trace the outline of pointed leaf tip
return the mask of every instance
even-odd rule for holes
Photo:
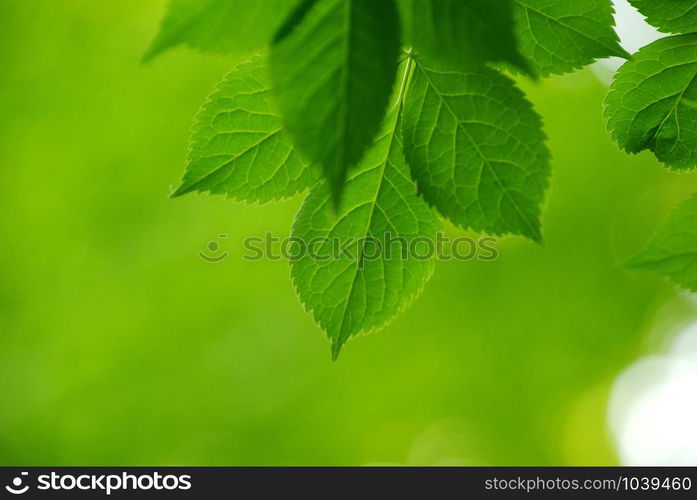
[[[343,347],[344,343],[339,341],[337,341],[332,343],[330,347],[331,353],[331,358],[333,362],[337,361]]]
[[[194,191],[221,195],[241,201],[262,203],[290,197],[315,183],[319,175],[319,169],[308,162],[297,152],[290,137],[285,131],[272,99],[266,57],[254,56],[236,66],[217,86],[197,114],[192,131],[186,169],[183,179],[170,197],[176,197]]]

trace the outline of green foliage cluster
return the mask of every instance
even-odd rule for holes
[[[648,23],[665,33],[674,33],[642,48],[619,69],[610,88],[605,104],[605,115],[609,132],[621,148],[630,154],[650,150],[668,169],[678,172],[689,172],[697,168],[697,0],[629,0],[645,16]],[[642,252],[627,263],[628,267],[653,271],[668,277],[677,284],[693,292],[697,291],[697,216],[697,200],[694,196],[678,206]]]
[[[172,0],[159,32],[146,53],[146,61],[172,47],[183,44],[204,51],[249,56],[220,83],[196,117],[186,173],[174,196],[196,191],[220,194],[248,202],[267,202],[310,190],[293,224],[293,235],[303,239],[318,237],[359,238],[389,234],[407,241],[434,236],[440,225],[438,214],[463,228],[495,235],[519,235],[542,242],[540,216],[550,173],[550,158],[540,116],[505,71],[537,78],[572,71],[605,56],[631,57],[618,45],[610,0]],[[613,137],[628,153],[649,149],[673,169],[689,169],[697,160],[697,34],[670,37],[644,48],[620,69],[607,100],[606,117]],[[291,275],[301,301],[327,335],[334,359],[349,338],[382,327],[419,294],[435,266],[433,260],[383,259],[364,263],[360,246],[355,257],[321,261],[305,257],[291,263]],[[651,23],[663,30],[693,31],[697,1],[633,0]],[[677,264],[655,263],[671,251],[662,246],[632,263],[675,274]],[[697,245],[686,237],[672,250],[697,254]],[[679,215],[668,226],[675,229],[688,219]]]

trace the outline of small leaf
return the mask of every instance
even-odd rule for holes
[[[437,59],[456,67],[468,67],[486,62],[503,62],[508,63],[524,71],[528,71],[528,64],[518,51],[513,29],[513,0],[402,0],[400,4],[408,38],[417,54],[427,58]]]
[[[300,13],[294,13],[290,18],[299,22],[285,24],[272,47],[270,59],[272,81],[285,124],[299,148],[309,159],[321,165],[336,201],[338,201],[348,169],[358,162],[378,131],[390,98],[397,70],[400,38],[397,11],[393,0],[318,0],[300,5]]]
[[[624,64],[616,74],[605,101],[605,115],[608,130],[622,149],[629,153],[637,153],[647,149],[653,151],[658,159],[674,169],[685,170],[697,167],[697,34],[671,36],[658,40],[644,47],[634,55],[634,59]]]
[[[413,175],[426,201],[437,208],[441,214],[462,227],[495,234],[510,233],[524,235],[536,241],[542,240],[539,217],[550,170],[548,152],[540,118],[512,81],[492,69],[484,68],[467,72],[447,70],[418,59],[405,102],[404,125],[405,154]]]
[[[272,104],[271,93],[265,57],[255,56],[237,67],[225,77],[198,113],[191,138],[187,169],[181,184],[172,195],[177,196],[193,191],[223,194],[238,200],[253,202],[261,202],[288,197],[314,184],[318,177],[318,171],[307,164],[294,149],[290,137],[283,129],[281,121]]]
[[[645,16],[648,23],[655,27],[660,31],[666,33],[689,33],[697,30],[697,0],[630,0],[630,3],[640,11]]]
[[[273,35],[286,14],[292,10],[299,0],[171,0],[169,6],[158,33],[143,57],[144,62],[150,60],[166,50],[181,44],[206,52],[221,53],[233,53],[243,56],[260,48],[270,42]]]
[[[628,261],[625,267],[651,271],[667,277],[675,283],[693,292],[697,292],[697,195],[694,195],[678,206],[668,218],[657,230],[655,235],[641,253]]]
[[[293,236],[309,244],[319,238],[327,238],[324,245],[317,245],[317,254],[330,255],[333,246],[345,245],[349,254],[338,253],[332,258],[324,260],[306,256],[291,263],[291,274],[300,299],[326,333],[331,343],[332,356],[335,360],[345,342],[354,336],[379,329],[410,304],[420,292],[433,271],[434,255],[418,259],[412,254],[402,259],[402,249],[417,245],[419,237],[432,240],[440,226],[438,220],[426,204],[416,196],[416,189],[402,155],[398,129],[398,110],[394,109],[386,118],[378,137],[347,181],[343,198],[337,213],[332,209],[332,199],[325,184],[311,190],[298,214],[293,229]],[[381,253],[376,259],[375,246],[359,239],[369,237],[381,242],[402,239],[403,244],[395,243],[388,255],[384,244]]]
[[[596,59],[613,56],[629,58],[629,54],[619,45],[619,39],[614,29],[613,8],[610,0],[517,0],[514,11],[516,31],[520,51],[530,62],[534,71],[542,76],[565,73],[592,63]]]

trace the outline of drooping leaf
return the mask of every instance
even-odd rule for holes
[[[262,47],[271,41],[274,33],[283,20],[284,16],[294,8],[299,0],[171,0],[157,36],[151,43],[144,56],[144,61],[150,60],[166,50],[181,44],[206,52],[221,53],[232,53],[243,56]]]
[[[605,101],[605,115],[609,132],[623,150],[629,153],[637,153],[644,150],[651,150],[658,159],[672,168],[681,170],[690,169],[697,165],[697,34],[671,36],[660,39],[644,47],[635,54],[633,60],[624,64],[616,74]]]
[[[262,202],[291,196],[313,184],[318,179],[318,169],[313,168],[295,151],[289,136],[283,129],[281,120],[274,108],[265,57],[255,56],[237,67],[225,77],[198,113],[193,129],[187,168],[181,184],[172,195],[177,196],[193,191],[221,194],[240,200],[252,202]]]
[[[321,165],[336,201],[338,201],[348,169],[358,162],[376,134],[388,104],[397,70],[400,40],[398,16],[394,0],[316,0],[302,4],[280,31],[272,47],[270,59],[272,80],[285,124],[299,148],[309,159]]]
[[[419,239],[427,238],[432,242],[440,223],[429,207],[416,194],[416,189],[403,158],[398,130],[398,110],[394,109],[386,118],[378,137],[346,182],[346,187],[338,212],[333,211],[330,192],[324,184],[311,191],[298,213],[292,235],[310,245],[315,241],[315,256],[307,256],[291,262],[292,277],[300,299],[326,333],[331,343],[332,358],[336,358],[345,342],[353,336],[380,328],[410,304],[420,292],[432,273],[435,258],[419,247]],[[410,248],[414,249],[411,254],[403,255]],[[325,259],[316,255],[335,257]],[[347,252],[337,251],[344,246]]]
[[[459,67],[469,67],[487,62],[498,62],[507,63],[525,71],[529,68],[527,62],[518,52],[513,27],[513,0],[401,0],[400,6],[409,44],[413,45],[414,50],[423,57],[434,58]]]
[[[651,271],[667,277],[675,283],[693,292],[697,292],[697,195],[694,195],[678,206],[663,224],[657,229],[656,233],[641,253],[628,261],[626,267]]]
[[[630,3],[634,6],[645,16],[648,23],[655,27],[660,31],[666,33],[688,33],[697,31],[697,0],[630,0]]]
[[[494,70],[485,68],[468,72],[445,70],[433,64],[417,59],[406,101],[403,121],[405,154],[413,175],[425,199],[451,221],[463,227],[494,234],[512,233],[526,236],[536,241],[542,239],[539,217],[550,170],[548,152],[540,118],[512,81]]]
[[[628,58],[629,54],[619,45],[619,39],[614,29],[613,9],[611,0],[516,0],[514,11],[516,32],[520,51],[529,61],[534,71],[542,76],[565,73],[592,63],[596,59],[614,56]]]

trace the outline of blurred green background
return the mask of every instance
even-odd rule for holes
[[[648,348],[645,340],[657,313],[679,293],[659,277],[623,270],[617,265],[639,249],[671,207],[697,189],[694,177],[669,174],[648,153],[632,158],[618,151],[605,132],[600,110],[605,88],[590,70],[538,83],[521,82],[546,123],[554,171],[543,220],[546,245],[539,246],[517,237],[499,241],[500,260],[480,263],[440,262],[422,297],[384,331],[350,342],[337,364],[330,361],[328,345],[293,293],[286,262],[242,261],[242,238],[270,231],[285,236],[301,199],[263,206],[244,206],[222,198],[193,195],[171,201],[166,197],[183,172],[190,122],[200,103],[235,60],[177,49],[144,66],[139,59],[159,24],[165,1],[0,0],[0,172],[0,462],[4,465],[136,465],[159,464],[228,465],[483,464],[612,464],[618,461],[606,428],[606,401],[613,379]],[[221,250],[232,254],[218,265],[205,262],[196,255],[222,233]],[[671,322],[689,313],[676,306]]]

